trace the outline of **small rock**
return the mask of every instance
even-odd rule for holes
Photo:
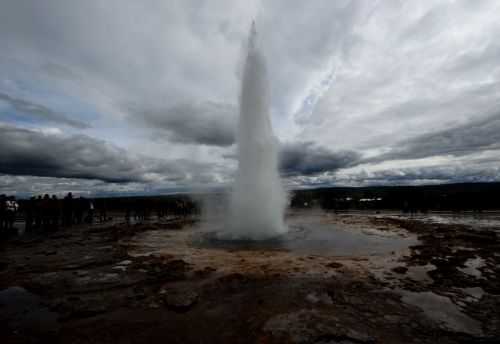
[[[210,267],[206,267],[203,269],[194,271],[194,274],[200,277],[205,277],[213,273],[217,269]]]
[[[311,303],[317,303],[319,302],[319,298],[313,293],[306,295],[306,300]]]
[[[156,309],[160,307],[159,306],[157,303],[153,302],[152,302],[147,306],[152,309]]]
[[[396,315],[384,315],[383,317],[385,321],[387,321],[389,323],[401,323],[402,321],[401,317]]]
[[[324,293],[311,293],[306,296],[306,300],[309,302],[314,304],[321,303],[329,305],[332,305],[333,303],[332,299],[328,294]]]
[[[127,270],[127,267],[122,265],[117,265],[111,268],[114,270],[119,270],[123,272]]]
[[[138,300],[140,300],[146,298],[146,294],[143,292],[136,292],[135,294],[135,298]]]
[[[78,276],[82,277],[88,275],[88,271],[84,270],[79,270],[75,271],[75,274]]]
[[[166,291],[164,294],[163,299],[166,306],[171,309],[178,312],[185,312],[191,309],[197,302],[199,297],[198,293],[192,290],[171,289]]]
[[[327,267],[335,269],[338,269],[343,267],[344,266],[340,263],[336,262],[332,262],[328,264],[326,264],[326,268]]]
[[[399,266],[394,268],[391,270],[399,274],[405,274],[408,270],[408,268],[403,266]]]

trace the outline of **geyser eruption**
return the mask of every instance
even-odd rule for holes
[[[248,50],[243,75],[240,99],[240,112],[237,141],[238,145],[238,158],[239,164],[231,200],[231,212],[224,237],[229,237],[233,239],[247,239],[256,240],[270,238],[286,232],[287,228],[284,223],[284,213],[286,202],[286,196],[278,172],[278,142],[273,132],[269,115],[269,86],[265,61],[258,47],[257,34],[254,23],[252,23],[248,44]]]

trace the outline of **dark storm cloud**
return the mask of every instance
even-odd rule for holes
[[[109,145],[102,141],[93,139],[82,135],[68,138],[55,135],[45,135],[41,133],[14,127],[0,127],[0,144],[3,148],[0,152],[0,173],[15,175],[24,175],[97,179],[114,182],[136,181],[142,179],[134,164],[126,156],[126,152]]]
[[[164,137],[170,141],[185,144],[199,144],[217,146],[229,146],[233,144],[235,140],[234,134],[235,130],[237,111],[236,107],[228,104],[223,104],[211,102],[202,102],[204,103],[186,104],[180,104],[165,110],[147,110],[143,111],[135,109],[130,110],[134,115],[141,114],[140,119],[156,131],[155,139]]]
[[[347,151],[333,152],[324,147],[318,146],[310,142],[286,144],[281,147],[280,160],[280,169],[285,176],[296,176],[300,175],[309,176],[319,174],[325,172],[330,172],[355,165],[360,159],[359,153],[352,151]]]
[[[3,101],[9,104],[16,111],[16,115],[27,116],[39,120],[71,126],[80,129],[90,128],[89,125],[80,121],[69,118],[65,115],[52,110],[46,106],[20,98],[13,97],[5,93],[0,93],[0,101]]]
[[[372,159],[378,161],[401,159],[416,159],[442,155],[463,156],[487,150],[500,148],[500,114],[484,119],[467,123],[466,124],[422,135],[416,137],[399,143],[398,147],[388,153]]]
[[[201,171],[202,167],[198,164],[185,161],[166,162],[161,160],[131,155],[126,151],[101,140],[97,140],[83,135],[67,137],[59,135],[48,135],[38,132],[10,126],[0,126],[0,173],[12,175],[93,179],[116,183],[133,182],[143,182],[182,181],[187,178],[186,169],[191,175]]]

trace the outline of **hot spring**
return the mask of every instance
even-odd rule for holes
[[[257,240],[245,237],[235,238],[228,240],[219,235],[224,225],[226,214],[222,211],[213,218],[200,220],[195,224],[186,225],[180,230],[165,230],[159,223],[158,228],[140,233],[134,237],[130,246],[132,255],[171,255],[184,260],[198,269],[203,269],[207,266],[216,266],[218,270],[228,272],[259,271],[261,265],[266,265],[275,270],[292,272],[298,263],[303,272],[318,272],[318,266],[322,266],[333,258],[347,260],[365,259],[369,262],[384,261],[396,259],[407,251],[409,247],[418,243],[416,236],[390,224],[380,224],[376,219],[377,215],[365,213],[336,214],[313,210],[288,210],[285,218],[288,231],[282,234]],[[308,260],[311,255],[320,260],[314,262]]]
[[[223,220],[219,218],[219,225],[214,221],[201,222],[193,231],[187,245],[203,249],[211,249],[235,251],[277,251],[308,255],[311,254],[329,256],[356,256],[385,255],[404,250],[417,242],[416,238],[408,233],[391,228],[391,230],[381,230],[376,228],[369,222],[373,215],[356,213],[337,215],[313,211],[293,211],[288,214],[286,221],[287,231],[282,234],[256,240],[246,237],[233,238],[231,241],[219,235]],[[358,216],[363,219],[356,223],[349,223]]]

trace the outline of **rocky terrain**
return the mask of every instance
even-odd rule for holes
[[[61,230],[47,235],[32,235],[2,240],[0,255],[0,336],[5,343],[347,343],[500,343],[500,244],[497,228],[475,228],[463,225],[426,223],[404,218],[368,215],[350,216],[341,215],[325,215],[325,220],[333,226],[341,224],[375,229],[379,232],[414,237],[416,242],[406,249],[378,255],[340,256],[333,254],[303,254],[286,250],[205,248],[192,245],[193,221],[182,218],[172,218],[167,221],[132,225],[84,226]]]

